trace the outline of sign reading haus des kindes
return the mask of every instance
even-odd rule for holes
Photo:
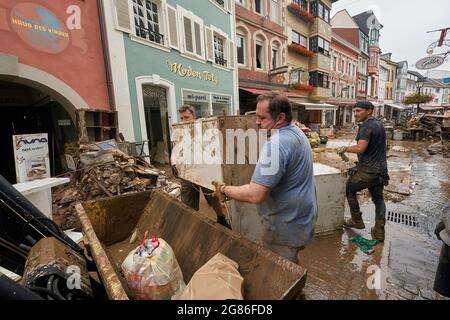
[[[50,165],[49,158],[48,135],[46,132],[41,134],[13,135],[13,141],[14,151],[17,183],[21,183],[38,179],[46,178],[50,178]]]

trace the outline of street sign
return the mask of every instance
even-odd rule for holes
[[[420,70],[424,70],[433,69],[438,67],[443,64],[445,60],[444,57],[436,55],[434,55],[422,59],[417,62],[416,64],[416,68]]]
[[[448,84],[450,84],[450,78],[444,78],[443,81],[443,83]]]

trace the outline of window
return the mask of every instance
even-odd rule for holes
[[[345,67],[345,63],[346,63],[345,59],[341,59],[341,74],[344,74]]]
[[[236,38],[237,55],[238,63],[239,64],[245,65],[245,56],[246,52],[245,47],[245,39],[243,35],[238,34]]]
[[[256,62],[256,68],[259,69],[264,69],[264,44],[261,42],[257,41],[256,43],[255,50],[256,56],[255,54]]]
[[[307,47],[307,38],[294,30],[292,30],[292,34],[291,35],[292,39],[292,43],[298,44],[304,46],[306,49]]]
[[[134,20],[136,36],[140,37],[159,44],[164,44],[164,35],[160,33],[160,25],[159,8],[156,2],[154,2],[147,0],[133,0],[133,6]]]
[[[255,11],[260,14],[262,15],[264,12],[264,1],[266,0],[255,0]]]
[[[214,0],[218,5],[224,8],[225,8],[225,0]]]
[[[308,10],[308,4],[307,0],[293,0],[293,2],[301,7],[305,10]]]
[[[226,66],[227,64],[227,60],[225,60],[225,49],[224,44],[226,40],[225,40],[221,37],[215,34],[214,35],[214,58],[215,63],[222,66]]]
[[[204,32],[203,20],[182,8],[178,6],[179,10],[179,14],[182,31],[183,48],[183,52],[185,53],[201,59],[205,59],[204,48],[205,48],[204,39],[205,41]]]
[[[277,45],[273,45],[272,50],[272,69],[275,69],[279,67],[279,47]]]
[[[310,73],[310,85],[312,86],[325,88],[329,88],[329,78],[328,74],[316,71]]]
[[[337,57],[335,56],[334,55],[333,60],[332,65],[333,63],[332,70],[334,71],[338,71],[337,68]]]
[[[247,5],[246,4],[246,0],[235,0],[236,2],[243,6]]]
[[[271,0],[271,20],[279,24],[280,22],[280,10],[279,1],[277,0]]]
[[[310,39],[310,50],[314,52],[319,52],[324,54],[325,55],[329,56],[329,42],[320,37],[314,37]]]
[[[328,23],[330,22],[330,9],[320,1],[315,1],[317,2],[312,2],[310,5],[310,11],[315,17],[319,17],[320,18]]]
[[[336,83],[332,83],[331,88],[332,93],[332,97],[336,97]]]

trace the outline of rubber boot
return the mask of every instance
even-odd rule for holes
[[[351,219],[349,219],[345,220],[344,224],[344,228],[361,229],[365,229],[365,226],[362,218],[362,214],[360,213],[351,213]]]
[[[373,239],[382,242],[385,240],[385,219],[376,219],[375,224],[376,225],[372,228],[371,229],[371,234]]]

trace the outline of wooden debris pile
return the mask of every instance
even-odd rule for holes
[[[64,230],[73,228],[80,229],[77,221],[74,206],[77,201],[87,201],[102,198],[123,195],[160,188],[171,195],[177,198],[181,195],[181,186],[177,183],[169,180],[165,172],[155,168],[142,159],[128,155],[116,148],[105,150],[88,151],[82,145],[77,167],[80,168],[75,172],[71,173],[71,183],[67,185],[56,188],[53,192],[53,214],[55,222]]]

